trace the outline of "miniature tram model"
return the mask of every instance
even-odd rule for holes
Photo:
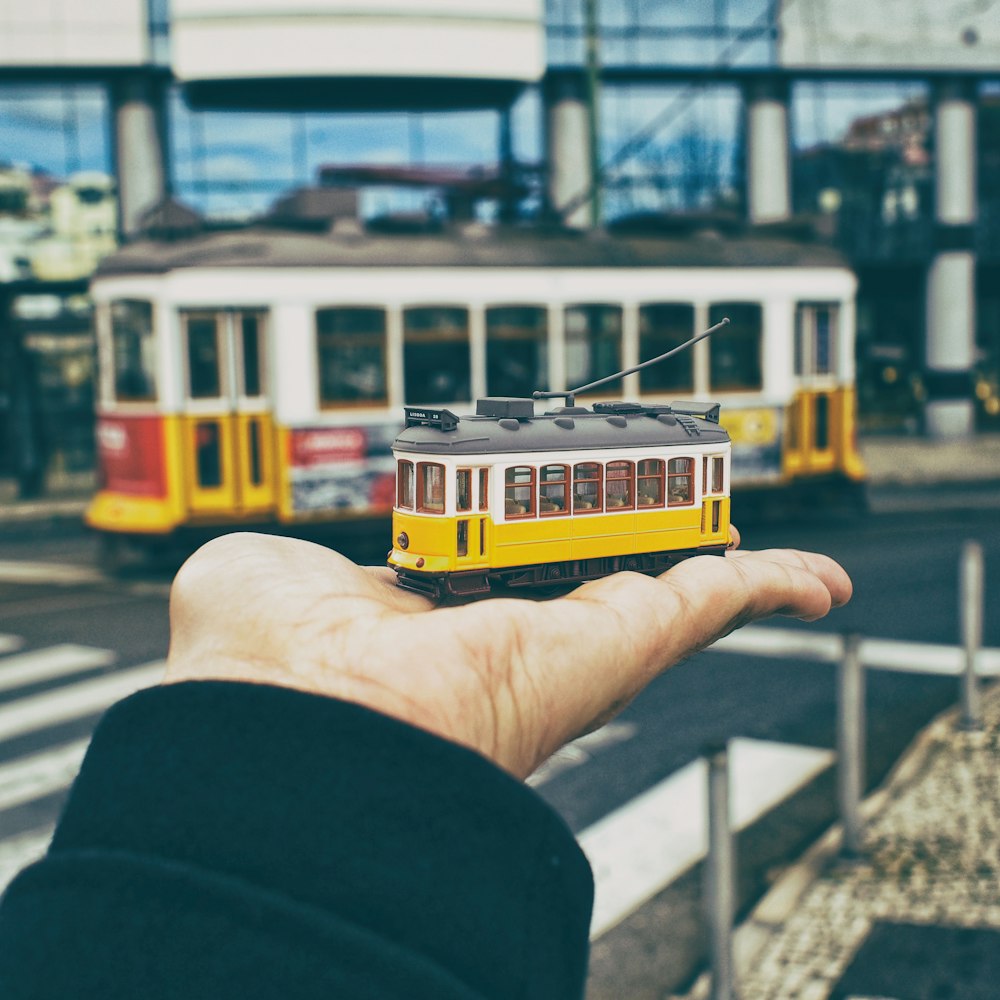
[[[520,397],[529,386],[558,391],[660,354],[728,315],[731,325],[669,365],[626,374],[602,396],[584,393],[570,431],[553,416],[461,417],[454,440],[477,428],[489,442],[460,456],[430,447],[443,429],[411,422],[401,436],[413,454],[415,497],[432,482],[418,471],[436,464],[449,476],[473,468],[473,502],[490,504],[482,544],[476,518],[459,518],[456,480],[445,483],[446,516],[468,521],[468,559],[488,550],[499,571],[514,570],[521,538],[542,540],[556,552],[558,534],[648,517],[654,532],[690,532],[691,548],[711,544],[713,507],[702,538],[706,457],[725,459],[724,486],[737,484],[741,506],[751,497],[799,493],[808,499],[862,485],[865,475],[854,444],[854,276],[837,253],[821,245],[779,236],[634,236],[496,227],[413,233],[366,232],[355,224],[317,233],[264,226],[163,239],[137,239],[104,260],[92,281],[99,369],[97,428],[99,485],[85,519],[105,540],[154,547],[187,532],[208,533],[247,527],[297,530],[303,526],[411,516],[399,503],[393,449],[406,405],[467,414],[479,399]],[[534,476],[535,511],[508,520],[500,503],[526,483],[506,483],[506,439],[539,443],[544,457],[516,464]],[[570,496],[579,464],[593,464],[602,506],[571,520],[542,507],[542,497]],[[670,453],[642,437],[652,426],[668,432],[669,448],[687,446],[691,502],[669,505]],[[585,445],[585,427],[614,427],[610,419],[625,421],[622,437]],[[664,507],[645,511],[639,477],[650,485],[662,475]],[[628,516],[609,509],[609,489],[620,477],[631,507]],[[721,422],[684,409],[705,398],[721,403]],[[635,400],[636,411],[604,413],[593,402],[611,398]],[[586,559],[605,559],[595,528],[593,541],[576,545]],[[708,495],[720,500],[719,525],[728,517],[728,499],[710,480]],[[566,483],[548,478],[563,469]],[[689,419],[701,434],[686,434]]]
[[[448,410],[406,407],[406,427],[394,444],[398,473],[390,563],[402,587],[436,597],[486,593],[497,583],[512,587],[535,586],[592,579],[623,569],[658,574],[689,555],[725,553],[729,540],[730,439],[719,423],[719,405],[648,405],[620,402],[595,403],[592,408],[568,406],[535,416],[533,399],[489,398],[478,401],[476,415],[459,417]]]

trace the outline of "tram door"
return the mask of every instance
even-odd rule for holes
[[[276,507],[276,476],[271,407],[267,389],[266,312],[258,311],[217,310],[183,312],[181,317],[184,370],[184,402],[182,423],[184,495],[190,515],[229,513],[238,517],[264,513]]]
[[[795,370],[796,394],[789,413],[790,426],[787,441],[786,461],[790,471],[801,473],[820,473],[832,471],[836,464],[836,448],[838,444],[838,408],[841,402],[837,392],[835,347],[838,310],[837,303],[799,303],[796,311]]]

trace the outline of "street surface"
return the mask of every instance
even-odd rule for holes
[[[599,880],[589,998],[660,996],[690,973],[690,962],[700,946],[698,861],[703,851],[703,754],[705,746],[729,740],[740,860],[740,895],[745,905],[761,892],[779,867],[803,849],[836,818],[832,763],[835,740],[835,665],[805,659],[710,650],[658,678],[613,724],[561,751],[531,782],[578,834]],[[0,540],[0,886],[21,866],[42,852],[96,720],[106,706],[136,688],[157,682],[168,641],[167,598],[172,566],[130,568],[116,579],[98,572],[95,542],[82,534]],[[987,610],[1000,595],[1000,523],[991,504],[968,510],[880,512],[863,520],[743,526],[745,547],[792,546],[826,552],[841,561],[855,579],[855,601],[818,624],[767,623],[818,637],[853,632],[866,637],[949,644],[959,642],[958,559],[964,540],[979,540],[985,556]],[[958,697],[956,679],[874,670],[867,672],[868,787],[881,780],[918,729]],[[984,645],[1000,648],[1000,617],[986,612]]]

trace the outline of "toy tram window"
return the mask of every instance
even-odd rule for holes
[[[471,469],[458,469],[456,472],[456,510],[460,512],[466,512],[471,511],[472,502],[471,491],[472,486]]]
[[[505,516],[507,519],[534,516],[535,477],[535,468],[530,466],[507,468],[505,475]]]
[[[587,513],[602,510],[601,479],[602,469],[600,463],[581,463],[574,466],[573,483],[573,513]]]
[[[694,460],[690,458],[675,458],[669,460],[668,469],[668,502],[670,506],[689,504],[693,501]]]
[[[723,491],[724,485],[724,458],[715,456],[712,460],[712,488],[713,492],[719,493]]]
[[[343,405],[374,405],[387,403],[386,363],[387,355],[387,326],[385,310],[377,307],[337,307],[318,309],[315,314],[317,363],[320,406],[325,408]]]
[[[489,474],[489,469],[479,469],[479,499],[478,504],[480,512],[489,510],[489,496],[488,492]]]
[[[616,461],[607,463],[606,472],[606,509],[634,508],[633,472],[633,463],[626,461]]]
[[[711,304],[709,311],[709,326],[719,322],[725,317],[729,317],[731,321],[728,327],[709,339],[710,369],[710,383],[712,391],[741,391],[758,390],[762,388],[762,355],[763,321],[761,304],[752,302],[727,302]]]
[[[568,467],[564,465],[547,465],[542,467],[540,471],[539,500],[539,511],[541,515],[554,515],[568,512],[568,500],[569,484]]]
[[[155,373],[157,366],[152,303],[140,300],[116,300],[110,304],[111,326],[113,385],[115,398],[119,401],[134,402],[149,402],[157,400],[157,393]]]
[[[639,506],[648,506],[662,507],[664,503],[665,462],[661,459],[647,459],[639,462],[637,466],[637,501]]]
[[[436,463],[420,462],[417,466],[417,483],[418,511],[429,513],[443,513],[445,508],[445,473],[444,466]]]
[[[639,310],[640,349],[639,356],[644,359],[651,358],[664,354],[695,336],[695,313],[693,305],[682,303],[657,303],[642,306]],[[674,357],[668,363],[653,365],[639,372],[640,393],[647,394],[665,392],[692,392],[694,388],[694,351],[684,351]]]
[[[486,374],[487,394],[493,396],[522,396],[526,386],[544,390],[549,388],[548,369],[548,313],[544,307],[523,305],[492,306],[486,310]]]
[[[398,462],[397,475],[397,507],[412,510],[414,506],[414,495],[415,475],[414,464],[406,459]]]
[[[470,399],[471,373],[471,359],[469,337],[469,314],[467,309],[456,307],[412,307],[404,310],[404,371],[405,399],[418,402],[446,403]]]

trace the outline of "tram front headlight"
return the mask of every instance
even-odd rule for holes
[[[401,531],[396,539],[397,546],[401,549],[404,550],[408,549],[409,543],[409,537],[405,531]]]

